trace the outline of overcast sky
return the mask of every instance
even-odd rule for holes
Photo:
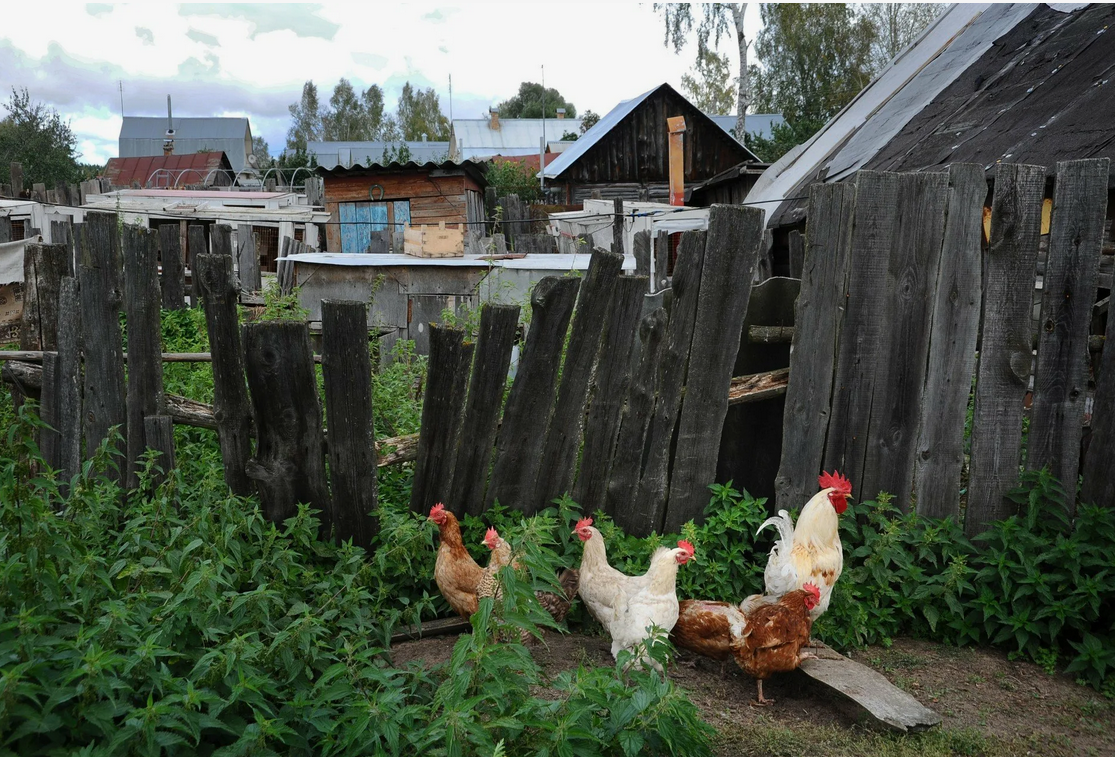
[[[128,115],[165,116],[167,93],[172,96],[175,116],[249,116],[253,135],[265,137],[274,155],[284,147],[289,105],[298,99],[304,80],[314,79],[324,104],[342,75],[360,89],[376,82],[383,87],[391,110],[404,82],[435,87],[448,116],[450,74],[453,82],[452,115],[473,118],[516,92],[521,81],[538,81],[545,65],[545,81],[583,112],[586,108],[604,114],[618,103],[666,81],[679,89],[681,76],[693,65],[694,47],[677,55],[663,46],[663,22],[648,3],[482,3],[453,5],[377,3],[268,4],[83,4],[7,1],[0,31],[0,88],[6,96],[13,87],[26,87],[33,98],[54,106],[71,121],[84,161],[100,163],[117,154],[123,82],[123,112]],[[753,38],[759,27],[758,3],[749,5],[747,19],[748,35]],[[733,38],[720,43],[738,68]]]

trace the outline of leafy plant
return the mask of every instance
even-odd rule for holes
[[[264,307],[255,318],[260,321],[279,320],[306,321],[310,312],[300,305],[300,289],[296,286],[287,294],[283,293],[277,280],[273,280],[263,289]]]

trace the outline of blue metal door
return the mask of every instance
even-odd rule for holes
[[[369,211],[369,219],[372,224],[368,227],[370,231],[382,231],[387,228],[388,215],[387,202],[374,202],[367,203]]]
[[[368,251],[371,239],[372,223],[372,215],[370,203],[364,202],[357,203],[339,203],[339,215],[341,234],[341,252],[346,253],[364,253]]]
[[[395,226],[393,231],[402,233],[403,229],[403,224],[409,224],[411,220],[410,204],[409,200],[396,200],[393,204],[393,210]]]

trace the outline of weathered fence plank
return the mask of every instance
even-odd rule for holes
[[[465,342],[463,330],[443,327],[430,323],[429,328],[430,349],[428,374],[423,402],[421,424],[410,507],[417,512],[427,512],[432,505],[450,498],[456,443],[460,432],[474,344]],[[450,509],[456,509],[455,502],[449,502]]]
[[[197,255],[210,253],[205,226],[200,224],[189,224],[187,234],[187,262],[191,275],[191,284],[188,290],[189,301],[190,307],[197,307],[200,296],[198,285],[198,274],[196,264]]]
[[[161,283],[162,291],[162,308],[169,310],[186,309],[184,268],[181,251],[181,238],[178,224],[164,224],[159,227],[159,242],[162,271]]]
[[[660,532],[665,515],[671,456],[696,319],[704,259],[706,254],[706,231],[692,231],[683,234],[672,280],[673,303],[663,352],[653,411],[648,427],[642,468],[636,498],[640,512],[628,516],[636,533]]]
[[[84,434],[88,455],[108,437],[113,427],[118,427],[122,436],[126,434],[127,417],[122,335],[119,316],[122,306],[122,269],[116,216],[106,213],[88,213],[83,224],[76,226],[80,255],[77,273],[80,289],[81,318],[84,345],[97,347],[84,350]],[[116,478],[123,484],[126,439],[122,438],[117,448],[121,457]]]
[[[158,246],[156,232],[126,226],[123,231],[122,246],[124,269],[125,310],[127,319],[129,356],[127,376],[127,421],[128,457],[127,484],[130,489],[138,486],[138,472],[142,464],[141,457],[148,446],[145,431],[145,418],[161,414],[164,410],[163,369],[161,356],[160,295],[157,277]]]
[[[1047,261],[1044,275],[1039,343],[1035,368],[1027,456],[1027,468],[1034,471],[1048,466],[1054,476],[1065,484],[1066,506],[1070,515],[1074,513],[1087,382],[1088,339],[1096,293],[1096,268],[1103,241],[1108,191],[1109,158],[1062,162],[1057,164]]]
[[[238,317],[237,296],[233,281],[232,258],[228,255],[199,254],[194,261],[194,280],[197,293],[204,305],[207,330],[212,356],[214,383],[214,413],[217,420],[225,481],[234,494],[247,497],[253,490],[251,479],[246,470],[251,454],[252,408],[260,406],[258,401],[250,403],[245,384],[245,359],[241,344],[241,331]],[[282,342],[283,346],[294,348],[292,343]],[[261,354],[260,359],[274,356]]]
[[[81,305],[76,277],[65,277],[61,283],[59,301],[56,419],[56,427],[59,437],[58,466],[61,480],[68,483],[71,478],[80,472],[83,457],[82,438],[82,423],[83,419],[82,398],[83,385],[81,355],[82,329]]]
[[[633,243],[633,254],[635,261],[635,275],[650,277],[650,264],[652,252],[651,247],[651,234],[648,230],[643,230],[635,233]]]
[[[67,272],[66,260],[70,252],[64,244],[26,244],[23,265],[24,271],[23,304],[20,331],[21,350],[55,350],[57,345],[58,314],[58,302],[61,283]]]
[[[256,242],[252,227],[248,224],[241,223],[237,228],[237,237],[238,241],[237,252],[240,288],[242,291],[257,292],[262,288],[261,274]]]
[[[644,316],[639,325],[640,355],[637,368],[627,390],[625,402],[621,413],[614,452],[607,474],[604,509],[627,534],[646,536],[652,529],[649,517],[645,517],[644,508],[635,506],[635,494],[639,484],[650,421],[654,410],[655,392],[660,380],[669,317],[665,308],[661,307]]]
[[[154,488],[160,486],[166,481],[176,464],[173,429],[173,419],[168,415],[157,414],[144,417],[144,435],[147,447],[159,453],[156,457],[155,464],[159,470],[155,471],[150,482]]]
[[[1109,312],[1106,329],[1106,345],[1100,356],[1091,422],[1091,434],[1083,466],[1080,499],[1084,503],[1115,507],[1115,473],[1112,469],[1112,462],[1115,458],[1115,318]]]
[[[964,425],[973,377],[982,298],[982,213],[987,193],[987,183],[982,165],[959,164],[950,167],[948,206],[933,308],[927,373],[921,412],[915,469],[915,499],[917,512],[930,518],[959,517],[959,497],[964,456]]]
[[[11,219],[6,215],[4,216],[0,216],[0,243],[12,241],[12,228]]]
[[[597,249],[592,255],[573,318],[559,385],[557,399],[545,433],[542,458],[546,464],[539,467],[534,497],[535,503],[542,508],[553,499],[570,491],[574,479],[577,454],[581,446],[586,401],[592,372],[600,352],[605,320],[623,262],[622,254]]]
[[[591,512],[604,507],[608,473],[613,455],[624,398],[627,394],[633,345],[637,338],[643,298],[647,290],[648,280],[645,276],[620,276],[616,281],[612,295],[591,399],[586,415],[582,458],[572,498],[581,505],[584,512]]]
[[[794,230],[788,234],[789,261],[790,277],[797,278],[803,278],[805,251],[805,241],[800,231]],[[811,213],[808,217],[811,224],[812,220]]]
[[[690,354],[699,360],[700,370],[687,372],[685,393],[679,415],[676,452],[671,473],[664,531],[674,532],[691,519],[700,520],[708,500],[707,485],[714,483],[721,435],[728,407],[727,395],[739,347],[764,227],[764,212],[756,208],[714,204],[710,211],[709,226]]]
[[[610,250],[614,253],[623,255],[625,250],[624,239],[624,206],[622,198],[614,198],[613,203],[613,217],[612,232],[613,236]]]
[[[66,216],[61,220],[54,220],[50,221],[52,243],[64,245],[67,249],[65,264],[65,276],[74,276],[75,271],[74,266],[74,250],[73,223],[71,217]]]
[[[58,367],[58,352],[44,352],[42,368],[42,388],[40,398],[39,417],[46,426],[39,430],[39,448],[43,460],[51,469],[59,469],[60,463],[61,440],[58,431],[58,410],[60,377]]]
[[[867,456],[859,486],[864,495],[885,491],[894,494],[896,505],[905,511],[909,509],[921,407],[931,326],[931,305],[935,297],[948,194],[948,176],[944,173],[909,173],[900,175],[895,203],[897,213],[894,242],[890,251],[885,288],[877,294],[876,301],[886,300],[887,323],[880,340],[880,358],[875,363],[874,390],[868,427]]]
[[[836,469],[849,477],[855,490],[864,498],[872,498],[877,494],[861,487],[865,462],[876,362],[884,358],[882,338],[889,317],[878,295],[885,290],[889,255],[893,244],[896,216],[894,202],[898,189],[898,174],[860,171],[856,181],[856,203],[851,252],[849,260],[846,308],[838,345],[832,404],[824,458],[824,469]]]
[[[286,259],[293,253],[292,249],[294,242],[290,237],[285,237],[282,241],[277,261],[276,260],[277,281],[281,294],[286,295],[290,294],[293,288],[294,275],[292,262]]]
[[[579,278],[551,276],[544,278],[535,286],[531,299],[531,322],[504,412],[502,426],[498,436],[495,461],[485,501],[487,510],[495,500],[530,515],[546,505],[532,500],[544,441],[540,428],[546,421],[553,406],[554,389],[557,383],[563,345],[580,283]]]
[[[485,304],[482,309],[474,361],[462,423],[462,432],[453,467],[452,495],[455,508],[459,513],[480,515],[483,510],[485,489],[487,482],[520,311],[517,305]]]
[[[328,535],[332,524],[332,509],[326,474],[323,427],[308,324],[294,321],[266,321],[246,324],[243,331],[247,380],[258,429],[258,444],[255,455],[247,464],[247,474],[257,483],[263,513],[271,523],[280,524],[297,513],[297,505],[302,502],[320,510],[321,532]],[[228,287],[231,288],[231,259],[225,258],[221,267],[228,272]]]
[[[352,539],[354,544],[368,549],[378,528],[373,514],[378,500],[375,439],[372,399],[371,364],[367,323],[367,304],[363,302],[331,300],[322,300],[322,362],[328,430],[328,446],[334,515],[334,539],[339,543]]]
[[[851,247],[856,187],[851,183],[840,182],[831,184],[814,184],[810,190],[807,232],[800,275],[802,282],[797,302],[790,362],[791,379],[787,388],[780,469],[775,480],[776,504],[777,509],[789,509],[801,505],[816,492],[817,476],[821,468],[830,409],[834,363],[840,331],[848,263]]]
[[[1045,182],[1045,169],[1038,166],[1000,163],[997,168],[992,209],[990,245],[985,261],[984,301],[995,305],[984,309],[972,431],[966,530],[969,535],[983,531],[990,523],[1008,516],[1013,509],[1003,495],[1017,483],[1021,440],[1023,401],[1030,375],[1032,359],[1030,315]]]
[[[654,281],[652,292],[658,292],[668,288],[669,278],[668,271],[670,252],[669,234],[665,231],[658,231],[654,241],[654,271],[653,275]]]

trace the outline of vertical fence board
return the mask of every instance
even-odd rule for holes
[[[624,238],[624,217],[623,219],[624,207],[622,198],[614,198],[613,203],[614,208],[613,213],[613,237],[611,245],[611,251],[618,254],[623,255],[625,251]]]
[[[889,256],[894,237],[896,216],[894,202],[898,187],[898,174],[860,171],[857,177],[855,217],[848,268],[847,303],[838,344],[832,404],[823,465],[828,470],[836,469],[847,475],[862,498],[873,498],[878,493],[862,488],[876,362],[886,359],[882,346],[882,338],[888,316],[879,297],[885,290]]]
[[[638,324],[648,281],[647,277],[620,276],[616,282],[606,320],[606,326],[594,387],[586,416],[582,459],[572,498],[581,505],[584,512],[591,512],[604,507],[608,472],[613,454],[624,398],[627,393],[632,351],[638,332]]]
[[[368,549],[377,528],[373,515],[377,502],[377,463],[372,402],[371,365],[367,319],[367,304],[357,301],[322,300],[322,362],[328,430],[328,447],[334,512],[335,538],[339,543],[351,539],[354,544]]]
[[[653,413],[648,426],[645,456],[635,501],[641,509],[640,517],[632,516],[639,533],[661,530],[665,511],[671,455],[697,313],[703,265],[706,253],[706,232],[683,233],[671,286],[674,302],[669,322]]]
[[[518,306],[486,303],[482,309],[474,364],[470,379],[467,399],[463,414],[461,439],[456,452],[451,490],[460,513],[479,516],[483,510],[484,497],[515,338],[520,310]]]
[[[429,367],[423,402],[421,423],[411,500],[411,509],[417,512],[426,512],[432,506],[453,496],[450,487],[452,479],[455,449],[462,421],[470,367],[474,345],[465,342],[463,330],[442,327],[431,323],[429,327]],[[448,502],[450,509],[457,510],[456,500]]]
[[[61,281],[67,274],[67,259],[69,251],[65,245],[33,243],[25,246],[23,266],[24,271],[23,302],[20,331],[20,345],[23,350],[55,350],[57,345],[58,303]]]
[[[200,297],[196,264],[196,259],[198,255],[209,253],[209,249],[205,226],[200,224],[189,224],[187,234],[187,265],[191,273],[191,284],[188,291],[190,307],[197,307]]]
[[[807,231],[802,262],[799,272],[802,282],[796,305],[795,327],[790,358],[790,377],[786,394],[781,461],[775,484],[777,509],[788,509],[803,504],[816,490],[817,476],[821,468],[833,381],[833,369],[843,309],[847,264],[851,247],[856,187],[846,181],[832,184],[814,184],[810,190]]]
[[[66,482],[81,471],[82,455],[82,425],[83,421],[82,398],[82,373],[81,352],[82,330],[81,306],[76,278],[66,276],[61,283],[59,301],[58,347],[58,382],[56,428],[59,434],[59,468],[62,480]]]
[[[544,278],[535,286],[531,300],[531,322],[504,412],[502,425],[498,437],[495,462],[485,500],[488,508],[497,500],[507,506],[531,514],[545,506],[532,500],[545,436],[540,430],[548,419],[554,396],[565,338],[580,282],[577,278],[552,276]]]
[[[63,220],[50,222],[51,234],[51,239],[53,244],[59,244],[65,246],[67,251],[65,263],[65,276],[74,276],[75,271],[74,264],[74,249],[73,227],[72,218],[65,216]]]
[[[640,276],[650,276],[650,261],[652,252],[651,247],[651,232],[644,230],[635,233],[633,243],[633,255],[635,259],[635,275]]]
[[[160,258],[162,266],[161,286],[162,290],[162,308],[169,310],[180,310],[186,307],[185,295],[184,268],[182,260],[180,230],[178,224],[164,224],[159,227]]]
[[[545,507],[552,499],[570,491],[574,480],[577,455],[581,445],[586,402],[590,379],[599,354],[606,317],[623,262],[622,254],[597,249],[592,255],[573,318],[555,405],[545,433],[542,459],[546,462],[538,470],[534,501],[540,507]]]
[[[641,537],[658,527],[650,522],[653,515],[643,507],[636,507],[635,494],[639,484],[650,421],[654,410],[655,392],[660,379],[669,318],[665,308],[660,307],[645,316],[640,323],[639,332],[641,349],[638,364],[626,394],[626,400],[621,413],[614,452],[607,475],[604,509],[626,533]]]
[[[1030,420],[1027,461],[1028,470],[1039,470],[1046,466],[1065,486],[1067,507],[1071,516],[1074,511],[1080,455],[1080,444],[1087,386],[1088,339],[1096,293],[1096,268],[1103,240],[1107,200],[1109,158],[1059,162],[1057,168],[1047,259],[1043,284],[1041,319]]]
[[[125,288],[125,307],[128,329],[127,414],[128,462],[127,483],[129,488],[137,487],[142,455],[147,447],[144,418],[159,414],[164,404],[160,317],[160,295],[157,277],[157,237],[154,231],[125,226],[122,241]]]
[[[959,517],[959,496],[964,458],[964,427],[975,364],[976,344],[982,299],[982,213],[987,193],[987,183],[982,165],[959,164],[950,167],[948,207],[933,307],[927,374],[921,413],[915,470],[915,499],[918,514],[938,518]]]
[[[788,234],[789,262],[789,275],[793,278],[802,278],[805,264],[804,260],[805,256],[805,241],[801,232],[794,230]],[[808,217],[810,223],[812,223],[812,213]]]
[[[176,464],[173,429],[173,419],[170,415],[157,414],[144,417],[144,431],[147,447],[159,453],[154,462],[162,472],[156,471],[152,479],[152,485],[156,487],[161,486],[166,480]]]
[[[1105,345],[1100,356],[1091,422],[1091,434],[1082,472],[1083,476],[1080,497],[1081,502],[1115,508],[1115,473],[1112,469],[1112,462],[1115,458],[1115,317],[1109,312],[1107,320]]]
[[[909,173],[900,176],[895,204],[897,213],[894,243],[890,251],[885,287],[876,298],[889,300],[885,310],[889,318],[880,340],[881,352],[887,358],[876,361],[866,458],[860,489],[865,495],[886,491],[895,495],[895,502],[903,510],[909,510],[921,405],[925,380],[932,312],[931,305],[935,297],[948,194],[948,176],[944,173]]]
[[[52,469],[60,469],[60,437],[58,431],[59,420],[58,405],[61,380],[59,374],[57,352],[43,352],[42,377],[39,412],[40,418],[46,426],[39,431],[39,446],[43,461]]]
[[[0,243],[12,241],[12,228],[11,219],[6,215],[4,216],[0,216]]]
[[[988,524],[1009,515],[1012,508],[1003,496],[1018,481],[1023,403],[1032,362],[1031,307],[1046,172],[1042,167],[1003,163],[997,169],[992,209],[990,245],[985,262],[984,303],[981,348],[979,357],[971,445],[970,478],[965,530],[971,535],[982,531]]]
[[[677,448],[671,473],[664,531],[674,532],[691,519],[701,520],[708,499],[707,485],[714,483],[721,435],[728,406],[728,390],[730,386],[763,234],[764,216],[760,209],[715,204],[710,211],[709,228],[690,352],[692,366],[699,360],[700,370],[687,372],[686,388],[678,423]]]
[[[303,503],[320,510],[321,532],[328,535],[332,524],[332,509],[326,475],[323,424],[308,325],[302,322],[283,321],[249,323],[244,327],[245,365],[254,414],[257,419],[258,444],[255,456],[248,462],[247,473],[257,484],[263,512],[270,522],[280,524],[297,513],[297,504]],[[222,258],[222,270],[228,270],[227,288],[231,290],[231,258]]]
[[[118,427],[122,436],[126,434],[127,419],[122,335],[119,316],[122,305],[123,281],[116,216],[106,213],[88,213],[84,223],[76,227],[81,252],[77,271],[80,288],[81,320],[85,345],[97,348],[85,350],[84,415],[84,433],[87,452],[91,455],[98,445],[109,436],[111,427]],[[124,462],[123,457],[126,453],[126,440],[122,439],[117,448],[121,456],[117,479],[123,484]]]
[[[251,433],[252,409],[245,386],[245,358],[241,343],[241,333],[237,309],[237,296],[233,282],[232,259],[227,255],[200,254],[194,259],[194,278],[196,290],[204,305],[214,380],[214,409],[217,422],[225,480],[232,492],[240,496],[248,496],[253,489],[246,467],[251,455]]]
[[[252,227],[242,222],[237,228],[237,234],[238,242],[237,253],[239,272],[240,290],[245,291],[259,292],[262,287],[258,254]]]

